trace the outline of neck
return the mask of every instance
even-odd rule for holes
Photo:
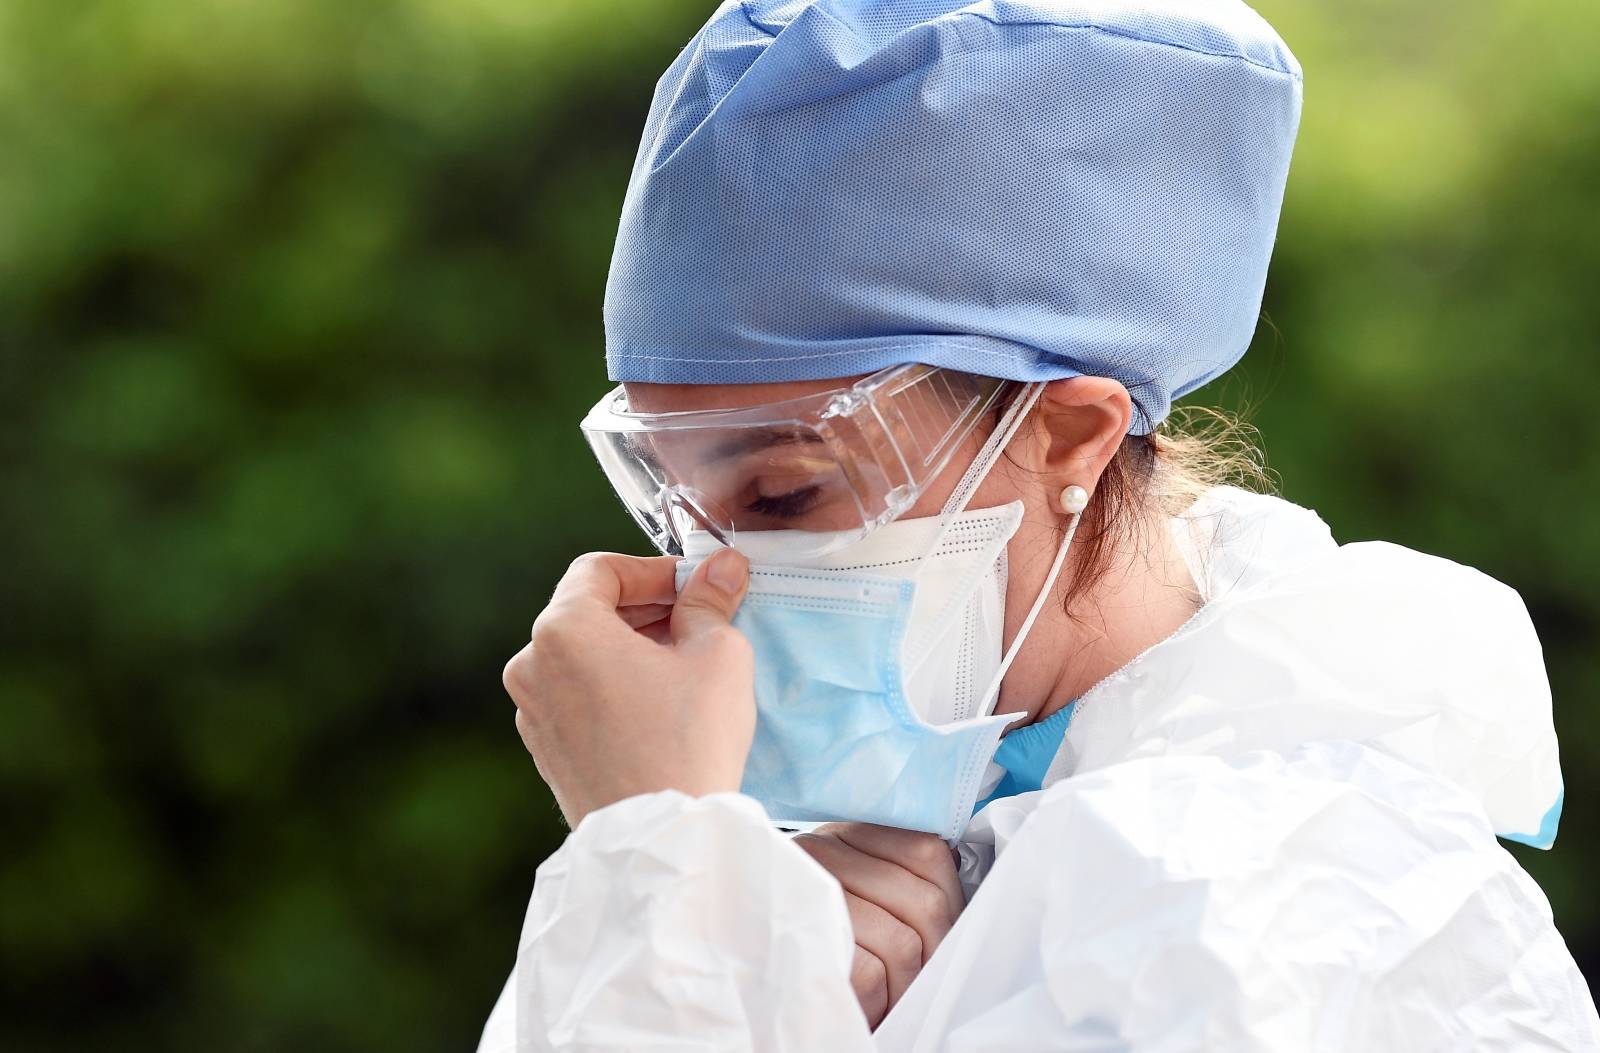
[[[1147,649],[1175,633],[1201,606],[1200,592],[1172,538],[1165,516],[1151,516],[1107,562],[1110,569],[1072,606],[1076,618],[1069,618],[1064,608],[1065,589],[1077,563],[1071,553],[1050,600],[1029,634],[1002,689],[996,712],[1029,712],[1030,723],[1049,717]]]

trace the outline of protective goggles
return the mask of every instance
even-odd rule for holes
[[[884,369],[848,387],[756,407],[646,414],[632,411],[620,385],[591,410],[580,426],[612,485],[638,523],[662,553],[681,555],[690,532],[706,531],[723,544],[738,548],[741,533],[784,530],[784,551],[798,558],[821,555],[860,539],[913,506],[982,419],[1019,383],[910,363]]]

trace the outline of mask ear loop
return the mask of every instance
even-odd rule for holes
[[[1088,494],[1081,486],[1072,485],[1065,488],[1060,496],[1061,507],[1070,517],[1047,577],[1036,599],[991,681],[979,707],[979,713],[985,717],[990,715],[996,702],[1003,679],[1022,646],[1045,603],[1052,594],[1054,585],[1064,564],[1068,550],[1080,522],[1083,509],[1087,506]]]
[[[958,515],[962,512],[1037,402],[1043,390],[1043,383],[1030,383],[1019,397],[1009,406],[948,499],[941,513],[942,523],[938,533],[913,572],[913,577],[921,571],[928,560],[939,548]]]

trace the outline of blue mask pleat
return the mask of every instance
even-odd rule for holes
[[[774,820],[866,822],[956,837],[971,813],[971,805],[1007,717],[991,717],[945,725],[929,725],[912,710],[902,693],[899,654],[913,591],[912,582],[832,572],[763,570],[752,573],[752,587],[733,622],[751,642],[755,660],[756,732],[743,777],[742,792],[759,800]]]

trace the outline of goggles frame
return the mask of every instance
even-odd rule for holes
[[[661,440],[727,436],[720,444],[707,441],[700,446],[720,448],[781,433],[784,446],[803,442],[809,460],[837,473],[834,521],[826,530],[784,528],[786,544],[796,557],[823,554],[860,539],[911,508],[982,419],[1008,393],[1024,384],[913,362],[886,368],[848,385],[778,402],[742,407],[650,413],[631,410],[621,384],[601,398],[579,425],[619,498],[655,546],[666,554],[681,555],[687,530],[706,530],[722,544],[738,548],[739,517],[701,489],[689,472],[671,470],[650,449]]]

